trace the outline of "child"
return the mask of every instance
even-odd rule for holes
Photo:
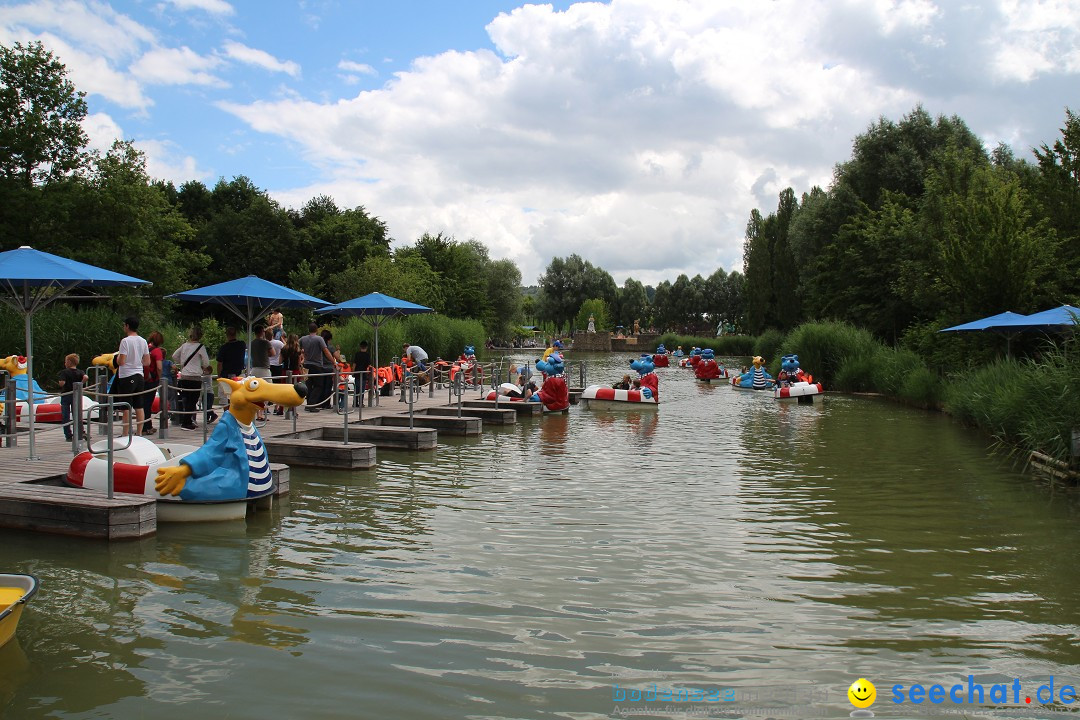
[[[74,383],[79,382],[86,384],[88,379],[84,372],[78,368],[80,357],[73,353],[66,356],[65,361],[65,368],[59,373],[58,378],[61,394],[61,410],[63,429],[66,440],[71,441],[73,436],[72,412],[73,402],[72,390]]]
[[[337,407],[340,410],[344,408],[345,401],[352,395],[353,385],[352,369],[349,363],[345,362],[341,359],[340,351],[335,351],[334,355],[338,372],[338,384]]]

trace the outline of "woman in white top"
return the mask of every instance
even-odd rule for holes
[[[188,341],[181,345],[172,355],[172,359],[178,371],[180,392],[180,409],[183,414],[182,427],[186,429],[196,429],[194,419],[202,383],[202,377],[211,371],[210,361],[207,350],[201,341],[202,329],[194,326],[189,332]]]

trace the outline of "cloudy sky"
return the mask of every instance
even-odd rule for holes
[[[991,148],[1004,140],[1021,156],[1058,137],[1066,106],[1080,110],[1080,4],[1074,0],[956,0],[642,0],[524,5],[507,0],[272,0],[164,0],[6,2],[0,6],[0,44],[41,39],[63,62],[91,108],[85,125],[97,148],[117,137],[134,140],[147,155],[150,175],[177,182],[246,176],[286,206],[298,207],[317,194],[329,194],[343,207],[361,206],[386,221],[398,245],[435,231],[485,243],[495,258],[514,258],[531,285],[553,257],[577,252],[622,282],[628,275],[652,284],[679,275],[741,269],[742,237],[751,208],[771,212],[782,189],[828,185],[834,165],[850,157],[852,139],[881,115],[897,120],[920,102],[931,114],[959,115]]]

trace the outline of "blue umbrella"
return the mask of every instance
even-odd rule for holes
[[[377,292],[373,292],[363,296],[334,305],[321,308],[315,312],[322,314],[352,315],[361,317],[374,328],[375,348],[375,365],[379,364],[378,341],[378,335],[379,327],[385,322],[393,317],[434,312],[431,308],[382,294]]]
[[[994,322],[993,329],[1031,330],[1058,331],[1075,327],[1080,316],[1080,309],[1069,305],[1063,305],[1059,307],[1039,312],[1031,315]]]
[[[938,332],[979,331],[993,329],[1000,323],[1004,321],[1009,321],[1020,318],[1027,317],[1010,311],[1005,312],[941,330]]]
[[[6,293],[0,299],[24,316],[28,386],[29,458],[35,460],[33,370],[32,339],[32,315],[76,287],[93,286],[133,286],[151,284],[147,281],[23,246],[17,249],[0,253],[0,286]]]
[[[248,364],[250,361],[250,349],[252,325],[275,308],[315,307],[327,305],[325,301],[263,279],[253,275],[204,287],[174,294],[167,297],[193,302],[221,304],[247,323]]]

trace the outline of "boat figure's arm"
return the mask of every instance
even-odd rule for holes
[[[159,494],[177,496],[182,492],[191,473],[191,469],[189,465],[182,463],[180,465],[158,468],[157,473],[157,478],[155,482],[155,487]]]

